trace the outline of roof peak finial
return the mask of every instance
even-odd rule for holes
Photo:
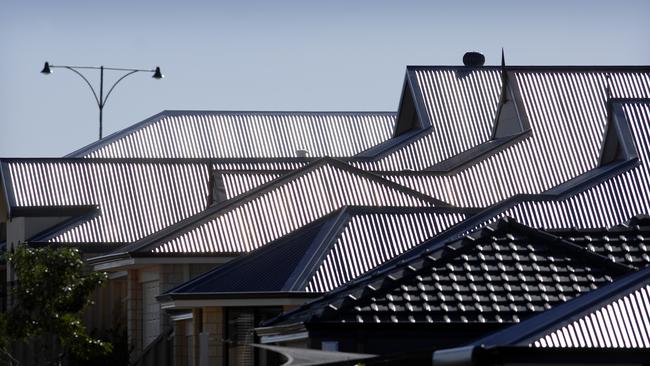
[[[505,68],[506,64],[505,63],[505,54],[504,49],[502,46],[501,55],[501,67],[504,68]]]

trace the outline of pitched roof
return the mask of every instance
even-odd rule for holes
[[[168,292],[170,298],[180,298],[195,295],[208,297],[217,293],[290,292],[326,292],[357,277],[377,265],[420,243],[461,220],[466,216],[461,210],[434,208],[346,206],[246,255],[217,268]]]
[[[405,122],[412,122],[412,130],[398,132],[411,137],[407,142],[386,150],[384,146],[378,146],[363,154],[367,156],[371,153],[381,152],[375,160],[355,162],[356,166],[370,170],[402,170],[407,169],[418,170],[425,169],[490,140],[498,104],[501,85],[499,69],[486,67],[469,71],[466,67],[448,68],[431,67],[427,69],[408,67],[406,73],[406,79],[398,119],[398,127]],[[416,121],[402,121],[410,118]]]
[[[597,290],[585,294],[525,321],[471,343],[476,345],[497,346],[521,346],[541,348],[551,347],[564,348],[650,348],[650,276],[650,267],[616,280],[612,283]]]
[[[523,223],[537,227],[553,228],[560,227],[576,227],[583,228],[611,226],[623,221],[632,216],[639,214],[650,213],[650,98],[645,100],[621,101],[615,104],[615,118],[625,121],[631,131],[631,138],[638,154],[638,163],[625,171],[597,184],[589,186],[586,190],[562,199],[541,199],[521,200],[506,209],[502,209],[502,215],[507,215],[515,218]]]
[[[646,236],[650,229],[650,216],[646,215],[637,215],[625,223],[604,229],[605,228],[571,229],[563,229],[547,230],[553,234],[562,237],[563,239],[597,254],[609,258],[611,261],[639,269],[644,268],[650,265],[650,236]]]
[[[650,98],[650,70],[599,69],[589,70],[524,70],[514,69],[508,72],[518,113],[528,122],[532,133],[513,143],[508,148],[480,157],[484,159],[454,171],[445,173],[432,172],[390,173],[383,174],[389,179],[457,206],[470,207],[485,207],[520,193],[543,193],[599,166],[607,123],[607,101],[610,96],[616,98]]]
[[[232,158],[255,157],[296,157],[296,150],[307,150],[310,156],[352,156],[391,138],[395,122],[395,112],[256,112],[234,111],[165,111],[127,129],[118,132],[72,153],[67,157],[114,158]]]
[[[377,323],[454,323],[516,322],[532,314],[542,311],[611,281],[613,277],[632,271],[632,268],[612,262],[550,234],[518,224],[511,220],[502,220],[496,225],[487,227],[472,235],[443,246],[431,247],[419,256],[405,260],[388,270],[375,270],[361,278],[297,309],[268,322],[265,326],[274,326],[299,322],[308,323],[338,322]]]
[[[446,206],[441,202],[330,158],[324,158],[316,162],[264,185],[240,197],[209,208],[204,211],[124,248],[115,254],[134,253],[141,255],[198,254],[220,254],[248,252],[285,235],[346,205],[395,206]]]
[[[74,220],[65,222],[37,236],[33,240],[66,243],[124,243],[133,242],[201,211],[209,205],[210,179],[211,172],[218,175],[224,190],[224,199],[228,200],[286,174],[286,170],[216,170],[232,167],[232,164],[199,160],[185,160],[178,162],[162,160],[122,159],[76,159],[72,158],[54,159],[48,158],[42,159],[23,158],[19,159],[0,159],[0,168],[8,206],[8,217],[26,215],[39,216],[74,216]],[[94,207],[93,214],[89,216],[85,207]],[[259,165],[245,162],[244,167]],[[270,165],[262,167],[285,167],[282,165]],[[298,167],[309,163],[304,161]]]
[[[611,120],[623,151],[621,159],[597,168],[540,195],[517,195],[489,207],[437,236],[424,246],[419,246],[404,254],[405,257],[418,255],[425,248],[458,238],[503,217],[511,217],[528,226],[544,229],[563,228],[591,228],[610,227],[622,222],[633,216],[650,213],[650,200],[647,196],[650,186],[648,163],[650,156],[650,99],[617,99],[611,101]],[[389,267],[395,264],[390,261],[381,266]]]

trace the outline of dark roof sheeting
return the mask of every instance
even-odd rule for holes
[[[307,150],[309,155],[314,157],[331,156],[341,157],[354,155],[391,138],[395,122],[395,112],[293,112],[165,111],[132,127],[114,134],[69,155],[69,157],[112,158],[234,158],[257,157],[296,157],[296,150]]]
[[[68,216],[64,207],[73,206],[97,206],[98,213],[57,228],[35,239],[42,241],[74,243],[124,243],[133,242],[200,212],[208,206],[208,199],[210,170],[225,167],[208,162],[190,162],[176,163],[113,159],[5,159],[0,162],[7,189],[12,214],[19,215],[26,210],[40,207],[44,216],[57,216],[57,207],[63,216]],[[281,177],[286,171],[224,171],[217,172],[222,178],[226,199],[231,199],[259,186]],[[45,212],[48,207],[54,208]]]
[[[199,212],[205,208],[208,184],[208,168],[202,164],[145,164],[75,161],[70,159],[42,161],[26,159],[1,162],[6,178],[11,183],[13,207],[97,205],[100,209],[98,214],[49,236],[47,240],[57,242],[109,243],[134,241]]]

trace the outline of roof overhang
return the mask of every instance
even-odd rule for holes
[[[122,271],[128,269],[135,269],[152,265],[167,264],[222,264],[227,262],[234,258],[234,256],[169,256],[132,256],[127,253],[123,254],[113,254],[91,258],[87,262],[92,266],[94,271]]]
[[[207,293],[165,294],[157,297],[162,309],[170,310],[175,309],[183,309],[207,307],[251,306],[253,307],[268,306],[296,306],[301,305],[320,296],[320,293],[293,292],[259,292],[257,293],[249,292],[247,293]]]

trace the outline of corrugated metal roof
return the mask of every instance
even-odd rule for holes
[[[63,233],[50,240],[62,242],[130,242],[143,237],[201,211],[206,205],[208,170],[204,164],[149,164],[85,162],[68,160],[42,161],[26,159],[10,161],[2,163],[13,188],[13,201],[16,207],[41,206],[98,205],[101,213],[76,226],[67,228]]]
[[[650,72],[591,72],[561,71],[532,72],[516,71],[514,75],[522,96],[523,106],[532,130],[531,136],[462,170],[448,174],[430,173],[397,174],[393,173],[384,175],[389,179],[457,206],[472,207],[485,207],[519,193],[541,193],[580,175],[598,166],[607,119],[606,106],[608,85],[613,97],[650,97]]]
[[[69,155],[69,157],[114,158],[231,158],[254,157],[296,157],[296,150],[306,150],[311,157],[332,156],[342,157],[354,155],[391,138],[395,122],[395,113],[389,112],[232,112],[166,111],[127,129],[119,132]]]
[[[169,239],[149,238],[150,244],[139,243],[134,248],[142,248],[153,244],[148,250],[152,253],[236,253],[247,252],[276,239],[343,206],[355,205],[382,206],[434,206],[440,202],[380,178],[331,159],[324,159],[261,188],[237,201],[223,207],[220,206],[188,220],[179,228],[169,228],[174,233]]]
[[[639,156],[639,165],[634,168],[617,175],[582,192],[562,200],[524,201],[504,211],[501,215],[511,216],[528,225],[547,228],[576,227],[583,228],[606,227],[615,225],[632,216],[650,213],[650,100],[645,101],[627,102],[620,106],[631,128],[633,137]]]
[[[354,163],[361,168],[371,170],[402,170],[406,169],[419,170],[425,169],[473,147],[490,140],[499,98],[501,83],[499,70],[494,68],[469,71],[461,67],[456,69],[444,68],[408,68],[407,73],[408,81],[412,83],[416,94],[414,99],[416,104],[424,113],[423,118],[427,132],[413,139],[402,147],[380,157],[374,161]]]
[[[586,347],[609,348],[650,348],[650,284],[649,284],[606,305],[581,318],[534,341],[530,346],[539,347],[563,347],[582,348]]]
[[[206,162],[185,163],[153,162],[140,162],[129,160],[52,159],[6,159],[1,162],[8,189],[10,209],[14,211],[25,208],[97,205],[99,209],[98,214],[49,233],[39,239],[59,242],[82,243],[92,242],[119,243],[133,242],[204,210],[208,204],[209,180],[209,170],[220,166]],[[283,175],[283,171],[218,171],[223,180],[227,200],[233,198]]]
[[[254,251],[248,255],[240,257],[176,288],[169,291],[170,296],[177,298],[192,294],[194,299],[205,298],[217,293],[292,292],[323,292],[331,290],[350,279],[363,273],[389,258],[395,256],[461,220],[466,214],[456,209],[449,209],[418,207],[369,207],[347,206],[327,216],[302,227]]]
[[[412,209],[412,212],[359,214],[352,216],[312,275],[303,291],[312,292],[322,292],[331,291],[390,259],[419,244],[461,221],[466,216],[459,213],[452,213],[428,212],[424,209]]]

